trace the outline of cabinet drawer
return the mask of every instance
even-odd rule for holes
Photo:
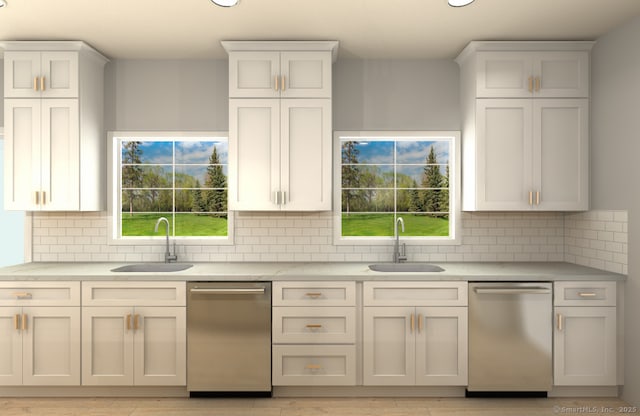
[[[273,385],[284,385],[288,386],[301,385],[311,385],[315,386],[326,385],[355,385],[355,346],[351,345],[339,346],[288,346],[274,345],[273,350]]]
[[[82,287],[82,302],[83,306],[186,306],[186,282],[129,282],[83,282]]]
[[[616,306],[616,282],[585,281],[587,282],[554,282],[554,306]]]
[[[363,282],[363,302],[364,306],[466,306],[468,302],[467,295],[467,282]]]
[[[273,282],[273,306],[355,306],[355,282]]]
[[[272,318],[273,329],[272,334],[273,343],[355,343],[355,307],[274,307]]]
[[[80,282],[21,282],[0,282],[0,306],[80,306]]]

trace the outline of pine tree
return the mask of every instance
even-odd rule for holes
[[[193,191],[192,206],[192,211],[197,213],[206,212],[207,208],[206,203],[203,197],[201,187],[200,181],[196,179],[195,188]]]
[[[446,170],[446,174],[442,177],[442,183],[441,187],[443,188],[441,192],[441,201],[440,199],[441,207],[441,211],[449,213],[449,164],[447,160]]]
[[[127,141],[129,142],[124,142],[122,150],[122,165],[124,165],[122,169],[122,188],[136,188],[142,186],[143,176],[143,171],[140,165],[141,161],[142,151],[140,147],[141,143],[140,141]],[[137,191],[132,189],[127,189],[122,191],[126,193],[126,199],[128,199],[130,216],[132,217],[134,200],[137,195]]]
[[[424,167],[422,182],[422,187],[429,188],[424,192],[423,207],[425,212],[441,212],[442,207],[441,200],[441,195],[440,188],[442,187],[443,177],[440,172],[440,168],[437,161],[437,157],[433,146],[431,146],[430,151],[426,159],[427,166]]]
[[[207,168],[207,174],[205,182],[205,186],[208,188],[213,188],[206,192],[206,204],[208,212],[214,212],[219,213],[227,211],[227,193],[226,189],[227,185],[226,176],[224,175],[223,168],[220,162],[216,147],[214,146],[212,153],[209,159],[209,165]]]
[[[342,155],[341,159],[342,165],[342,183],[343,193],[342,198],[343,210],[349,215],[353,204],[358,197],[358,190],[345,188],[359,188],[361,176],[356,164],[358,164],[359,149],[357,148],[358,142],[354,141],[346,141],[342,143],[341,150]]]
[[[417,189],[418,185],[414,179],[411,188],[409,192],[409,212],[422,212],[422,202],[420,196],[419,190]]]

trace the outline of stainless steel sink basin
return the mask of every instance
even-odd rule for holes
[[[185,270],[192,267],[192,264],[178,263],[143,263],[139,264],[135,264],[127,265],[111,269],[112,272],[175,272]]]
[[[378,272],[441,272],[445,270],[439,266],[431,264],[421,263],[383,263],[381,264],[372,264],[368,266],[370,270]]]

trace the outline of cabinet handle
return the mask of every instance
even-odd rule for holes
[[[139,314],[135,314],[134,317],[134,330],[138,330],[139,328],[139,320],[140,316]]]
[[[32,298],[32,294],[27,292],[15,292],[11,295],[13,296],[17,299],[30,299]]]
[[[557,327],[558,331],[562,331],[563,329],[563,318],[562,314],[558,313],[557,316]]]
[[[40,204],[40,198],[39,191],[35,191],[35,204],[38,205]]]
[[[529,191],[529,204],[530,206],[533,205],[533,192],[531,191]]]
[[[126,328],[128,331],[131,330],[131,314],[127,314],[126,317]]]
[[[305,296],[315,299],[316,299],[322,296],[322,293],[320,292],[307,292],[309,293],[305,293]]]
[[[34,91],[38,91],[38,77],[34,77],[34,81],[33,86]]]
[[[41,91],[45,91],[45,77],[43,76],[41,77],[40,78],[40,87]]]
[[[15,314],[14,317],[14,326],[15,330],[20,330],[20,314]]]
[[[540,77],[536,77],[535,80],[535,90],[536,92],[540,91],[541,85],[541,81]]]
[[[415,315],[412,313],[410,316],[410,321],[411,333],[413,333],[415,329]]]
[[[579,291],[578,296],[583,297],[596,297],[596,293],[594,292],[580,292]]]
[[[533,91],[533,78],[531,75],[528,79],[528,90],[531,94]]]
[[[279,78],[276,74],[275,77],[275,91],[278,91],[279,87],[278,81],[279,83]]]
[[[322,327],[322,325],[320,324],[308,324],[307,323],[306,328],[314,329],[318,329]]]
[[[286,191],[282,191],[282,205],[286,205],[287,200],[286,197]]]
[[[21,330],[26,331],[27,329],[27,321],[28,317],[27,314],[22,314]]]
[[[45,205],[46,205],[46,191],[42,191],[42,204]]]
[[[423,329],[423,317],[421,313],[419,316],[418,314],[418,332],[421,333]]]
[[[281,91],[285,91],[286,87],[285,80],[285,75],[282,75],[281,80]]]
[[[536,205],[539,205],[540,203],[540,191],[536,191]]]
[[[319,370],[323,367],[321,365],[315,364],[308,364],[304,367],[307,369],[312,370]]]

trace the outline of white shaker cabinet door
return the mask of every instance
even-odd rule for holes
[[[230,54],[229,59],[229,96],[232,98],[275,98],[280,96],[281,81],[280,72],[280,52],[264,52],[242,51]]]
[[[41,77],[43,77],[41,88],[41,94],[42,98],[77,98],[79,94],[79,73],[78,52],[50,51],[41,53]]]
[[[80,307],[24,307],[22,319],[27,321],[22,323],[23,343],[23,385],[52,386],[63,385],[80,386]]]
[[[533,61],[533,74],[537,79],[534,85],[534,96],[542,98],[568,98],[589,97],[589,56],[587,51],[548,51],[546,52],[537,52]]]
[[[82,385],[116,386],[121,385],[133,385],[133,343],[134,339],[133,316],[133,307],[84,307],[82,314]]]
[[[242,99],[238,100],[230,99],[229,153],[229,210],[279,210],[278,197],[276,193],[280,191],[280,100]]]
[[[416,309],[417,322],[416,339],[416,385],[440,385],[449,386],[458,385],[467,386],[467,368],[467,307],[422,307]]]
[[[535,209],[561,211],[588,210],[589,140],[588,99],[540,99],[534,101],[533,113],[534,143],[533,156],[534,180],[533,189],[540,193]]]
[[[363,361],[364,385],[415,385],[415,337],[413,333],[415,329],[415,307],[365,307],[363,313]]]
[[[281,97],[286,98],[331,98],[332,92],[332,61],[330,52],[310,52],[292,51],[292,52],[281,52]]]
[[[134,320],[136,331],[134,346],[134,377],[135,385],[170,385],[177,386],[186,384],[186,311],[184,307],[136,307],[135,311]]]
[[[39,98],[41,95],[39,89],[39,79],[41,72],[41,52],[6,51],[4,55],[4,96],[7,98]]]
[[[331,141],[332,137],[331,128],[331,104],[329,99],[282,99],[281,104],[281,188],[284,193],[282,209],[293,211],[316,210],[331,210]]]
[[[64,51],[33,52],[29,51],[6,51],[4,57],[5,78],[4,83],[4,92],[6,98],[77,98],[79,93],[78,60],[78,52]]]
[[[0,386],[22,385],[22,340],[21,321],[22,307],[0,307]]]
[[[476,96],[479,98],[491,97],[502,98],[524,98],[532,95],[534,81],[532,72],[533,62],[533,57],[531,53],[525,52],[477,52]]]

